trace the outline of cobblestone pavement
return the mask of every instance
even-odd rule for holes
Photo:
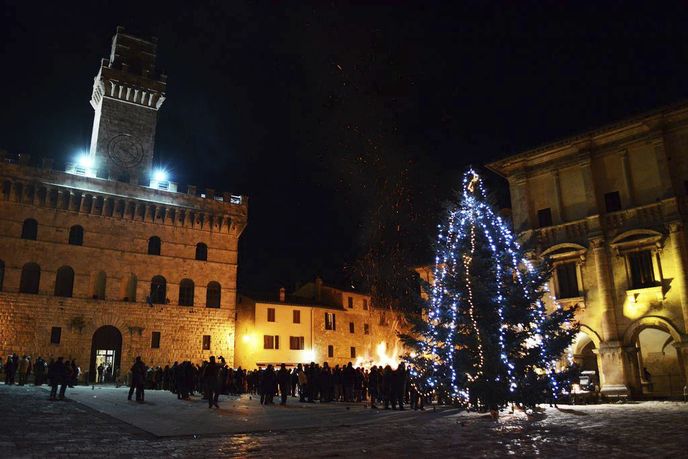
[[[8,387],[0,384],[0,457],[92,457],[105,455],[112,457],[383,457],[504,457],[508,456],[579,457],[684,457],[688,443],[688,405],[674,402],[654,402],[551,408],[529,418],[522,413],[503,414],[496,423],[486,415],[458,413],[454,410],[425,411],[399,417],[381,417],[380,421],[361,425],[351,423],[337,426],[300,428],[296,424],[282,430],[247,434],[225,434],[202,436],[158,437],[72,400],[48,403],[46,391],[32,387]],[[321,415],[336,416],[332,411]],[[314,408],[313,415],[322,413]]]

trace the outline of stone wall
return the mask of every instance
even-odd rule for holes
[[[88,371],[91,354],[92,336],[99,327],[111,325],[117,328],[122,336],[122,368],[128,369],[136,355],[140,355],[147,365],[164,365],[187,359],[197,362],[212,355],[222,355],[231,366],[233,362],[234,346],[234,328],[233,311],[226,309],[194,308],[171,305],[155,305],[151,307],[144,303],[132,303],[115,301],[72,298],[61,298],[45,295],[36,295],[2,292],[0,298],[0,355],[4,357],[13,352],[47,358],[60,356],[77,360],[83,372]],[[51,327],[61,327],[60,344],[51,344]],[[152,331],[161,332],[160,349],[151,349]],[[211,335],[211,346],[209,350],[203,350],[203,335]]]

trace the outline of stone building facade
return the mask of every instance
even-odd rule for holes
[[[313,361],[321,364],[326,361],[330,366],[345,365],[350,362],[357,366],[370,366],[374,364],[390,364],[395,368],[404,349],[397,335],[405,329],[406,324],[402,316],[386,308],[378,308],[373,306],[369,295],[354,291],[348,291],[325,285],[319,279],[303,286],[288,297],[282,289],[278,297],[270,298],[239,294],[237,307],[235,363],[249,369],[284,363],[290,366]]]
[[[76,359],[83,372],[92,375],[99,362],[126,371],[137,354],[149,365],[161,365],[184,359],[199,360],[212,354],[224,356],[231,365],[234,352],[234,328],[238,240],[247,220],[247,198],[208,190],[200,194],[190,185],[187,193],[177,193],[175,184],[166,180],[151,180],[153,140],[158,110],[164,97],[164,79],[155,76],[155,44],[134,37],[117,28],[110,61],[104,61],[95,83],[93,105],[96,112],[91,153],[68,165],[67,172],[54,170],[48,160],[41,168],[29,166],[27,159],[0,158],[0,316],[0,356],[12,353]]]
[[[688,104],[681,104],[612,125],[491,163],[488,168],[507,178],[510,186],[514,227],[524,238],[535,237],[538,255],[550,257],[555,267],[551,288],[562,305],[578,304],[581,332],[574,346],[574,357],[585,370],[599,372],[602,393],[636,396],[675,396],[682,393],[688,372],[688,297],[686,224],[688,217]]]

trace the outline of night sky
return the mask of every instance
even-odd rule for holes
[[[160,111],[156,141],[156,162],[169,168],[175,181],[249,196],[249,224],[240,241],[239,289],[271,291],[322,275],[326,281],[339,282],[365,246],[372,213],[402,174],[413,201],[408,219],[419,263],[427,259],[443,202],[451,196],[466,165],[483,163],[688,97],[688,3],[649,2],[637,8],[621,2],[441,2],[381,2],[375,3],[291,2],[35,2],[0,2],[0,149],[64,161],[89,146],[93,115],[89,102],[93,79],[118,24],[143,37],[158,36],[158,68],[168,74],[167,100]],[[504,182],[492,176],[490,182],[505,200]]]

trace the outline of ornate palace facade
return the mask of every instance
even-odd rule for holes
[[[207,189],[202,195],[191,185],[185,193],[177,192],[177,185],[152,169],[153,146],[157,116],[165,97],[165,76],[155,72],[156,43],[134,37],[118,27],[109,59],[104,59],[94,82],[91,102],[95,115],[90,152],[67,166],[67,172],[54,170],[48,160],[39,168],[30,166],[28,158],[0,158],[0,313],[0,356],[13,352],[35,356],[74,358],[92,378],[98,363],[127,370],[135,356],[141,355],[148,365],[191,359],[197,361],[212,354],[223,355],[231,365],[234,354],[234,329],[238,240],[247,220],[247,198]]]
[[[510,185],[514,226],[525,238],[536,237],[538,255],[551,257],[555,267],[551,288],[563,305],[578,303],[581,332],[575,345],[574,357],[586,370],[599,372],[602,393],[638,396],[675,396],[682,393],[688,371],[688,297],[686,224],[688,220],[688,104],[682,104],[596,130],[489,164],[489,168],[508,179]]]

